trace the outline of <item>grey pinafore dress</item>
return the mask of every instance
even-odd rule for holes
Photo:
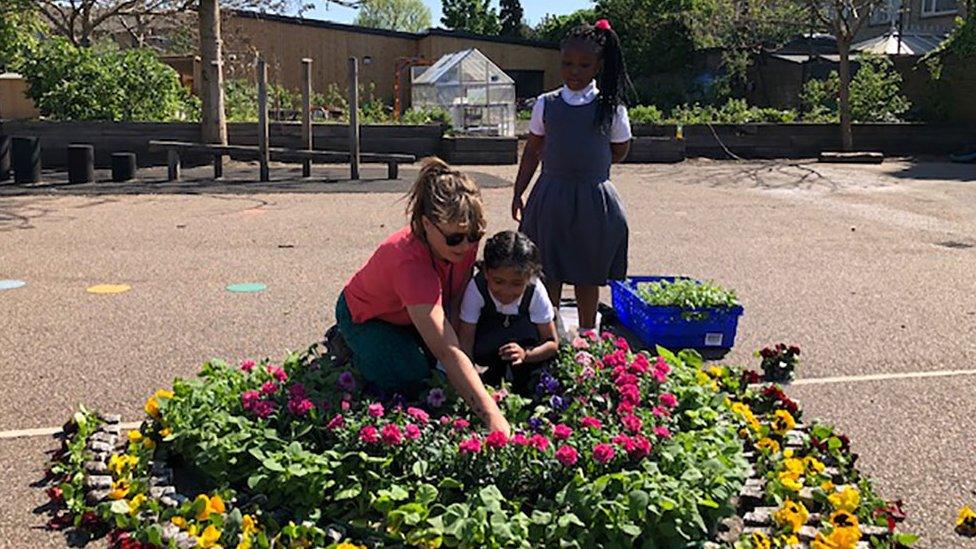
[[[609,133],[594,123],[598,99],[580,107],[566,104],[558,90],[543,96],[545,135],[541,172],[526,203],[519,229],[535,242],[541,252],[544,274],[548,279],[576,285],[605,285],[609,279],[624,279],[627,273],[628,227],[624,209],[615,188],[609,180],[611,157]]]

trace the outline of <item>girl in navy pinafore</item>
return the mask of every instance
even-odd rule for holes
[[[574,284],[581,329],[594,329],[600,289],[609,279],[624,279],[627,273],[628,226],[621,200],[610,180],[610,165],[624,158],[628,152],[631,135],[623,94],[628,81],[620,50],[619,39],[606,20],[599,20],[595,26],[585,25],[576,29],[562,43],[562,75],[565,85],[560,89],[540,96],[534,107],[529,136],[516,181],[512,207],[513,218],[520,221],[520,230],[530,237],[540,249],[546,287],[552,303],[558,303],[563,283]],[[522,197],[541,160],[543,170],[525,204]]]

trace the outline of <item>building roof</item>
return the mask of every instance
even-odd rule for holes
[[[882,35],[862,41],[851,46],[852,51],[872,53],[882,55],[905,55],[918,56],[927,54],[939,46],[944,39],[944,35],[909,33],[899,33],[897,29],[892,29]]]
[[[514,80],[477,49],[471,48],[444,55],[414,80],[412,85],[435,85],[440,83],[457,85],[459,83],[468,82],[487,83],[493,85],[514,84]]]
[[[273,21],[288,24],[293,24],[311,27],[382,36],[404,38],[418,40],[428,36],[435,36],[452,37],[461,39],[510,44],[550,49],[559,49],[559,44],[552,42],[513,37],[496,36],[476,34],[464,31],[430,28],[420,33],[415,33],[381,29],[308,18],[282,15],[246,10],[230,10],[236,17]]]

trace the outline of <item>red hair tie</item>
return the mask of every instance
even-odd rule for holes
[[[600,19],[594,25],[596,29],[603,30],[611,30],[611,25],[608,19]]]

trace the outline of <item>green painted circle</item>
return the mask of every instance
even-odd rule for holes
[[[226,290],[235,293],[252,293],[264,291],[267,287],[264,283],[238,283],[226,286]]]

